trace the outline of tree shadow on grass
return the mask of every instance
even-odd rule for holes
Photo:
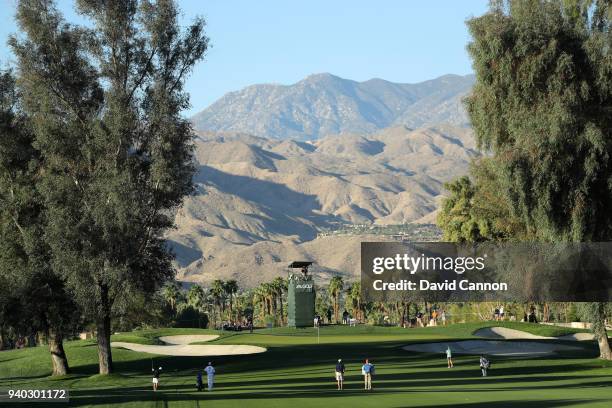
[[[173,402],[202,401],[206,402],[239,400],[246,404],[251,400],[288,400],[299,398],[304,399],[313,398],[358,396],[369,399],[396,394],[408,396],[413,393],[423,393],[427,389],[390,389],[386,390],[378,388],[368,392],[358,388],[352,389],[346,389],[340,392],[331,387],[327,389],[315,389],[297,390],[293,388],[289,389],[265,390],[258,389],[253,392],[230,393],[226,392],[206,392],[198,393],[192,390],[183,390],[173,387],[169,389],[155,393],[149,390],[134,388],[118,389],[80,390],[71,392],[71,398],[77,405],[100,405],[150,401],[155,402]],[[591,403],[606,402],[601,399],[553,399],[555,400],[539,401],[526,400],[518,401],[492,401],[472,403],[453,403],[437,406],[452,407],[466,406],[471,407],[517,407],[542,408],[570,406]],[[460,387],[443,390],[443,392],[450,392],[465,393],[467,389]],[[492,392],[488,387],[478,389],[470,389],[469,392]],[[414,405],[396,405],[397,407],[412,406],[419,406],[418,402]]]
[[[457,367],[449,371],[446,367],[446,360],[443,356],[405,352],[398,347],[402,344],[395,341],[374,344],[350,343],[320,346],[314,345],[299,345],[291,347],[271,347],[264,353],[245,356],[219,356],[187,357],[165,356],[140,353],[135,354],[135,359],[115,361],[114,365],[117,372],[129,374],[149,374],[152,364],[161,365],[168,371],[185,371],[201,369],[211,360],[224,374],[239,374],[257,369],[259,377],[278,376],[278,370],[286,367],[288,375],[295,375],[295,369],[315,371],[319,368],[307,368],[318,365],[328,365],[332,371],[338,358],[342,358],[348,367],[359,369],[365,358],[370,358],[380,371],[390,366],[393,370],[400,369],[414,369],[407,375],[433,378],[466,375],[458,371],[466,369],[475,373],[479,372],[477,356],[461,356],[456,359]],[[514,367],[503,367],[499,364],[518,360],[510,357],[494,358],[491,372],[498,376],[519,375],[523,376],[541,373],[549,373],[560,367],[565,371],[581,371],[593,368],[586,364],[569,364],[555,367],[544,364],[536,366]],[[97,373],[98,364],[86,364],[72,367],[72,373],[83,375],[93,375]],[[529,361],[540,360],[544,363],[549,360],[559,360],[558,356],[529,357]],[[432,362],[432,358],[438,359],[440,363]],[[575,357],[585,358],[584,353]],[[266,370],[273,373],[266,375]],[[430,370],[437,367],[439,370]]]
[[[592,400],[586,399],[564,399],[560,400],[553,400],[549,401],[537,400],[526,400],[504,401],[483,402],[473,403],[443,404],[445,405],[438,405],[445,408],[456,407],[482,408],[526,408],[524,407],[533,408],[547,408],[568,407],[572,406],[605,402],[605,400],[596,399]],[[394,408],[406,407],[405,405],[395,406]]]

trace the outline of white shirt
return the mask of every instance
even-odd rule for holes
[[[215,371],[214,367],[209,365],[209,366],[206,367],[205,370],[208,376],[214,376],[215,372]]]

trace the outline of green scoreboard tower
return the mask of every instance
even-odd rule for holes
[[[290,264],[288,268],[296,269],[300,269],[301,273],[297,274],[291,273],[288,280],[288,326],[293,327],[305,327],[312,326],[315,314],[315,292],[314,283],[312,276],[308,275],[308,268],[313,262],[294,261]]]

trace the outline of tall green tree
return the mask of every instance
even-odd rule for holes
[[[187,293],[187,300],[189,305],[193,306],[196,310],[201,311],[204,309],[206,298],[206,294],[203,288],[197,284],[193,284],[189,289]]]
[[[286,279],[282,277],[275,277],[271,283],[275,293],[275,295],[278,301],[279,309],[277,317],[281,324],[285,323],[284,322],[284,300],[283,298],[288,289],[288,284]]]
[[[363,300],[361,290],[361,282],[352,282],[347,291],[347,296],[350,301],[350,305],[354,315],[357,320],[362,321],[364,320],[363,311]]]
[[[230,319],[233,319],[233,306],[234,296],[237,292],[238,290],[238,286],[237,281],[232,279],[224,282],[223,288],[228,299],[229,303],[229,309]]]
[[[337,324],[339,321],[340,296],[343,290],[344,286],[344,282],[341,276],[335,276],[331,278],[328,288],[328,291],[333,300],[333,308],[334,318]]]
[[[467,107],[478,143],[481,147],[492,151],[503,196],[508,201],[511,210],[525,226],[527,234],[541,241],[560,242],[608,241],[612,238],[612,90],[612,31],[610,25],[612,7],[607,0],[529,1],[508,0],[493,2],[490,12],[467,23],[473,40],[468,46],[477,79],[471,95],[467,100]],[[594,331],[599,342],[601,358],[612,359],[604,324],[605,307],[596,304],[589,308],[594,311]]]
[[[53,269],[48,245],[42,240],[47,213],[36,187],[39,179],[40,153],[34,148],[30,120],[21,108],[19,93],[11,72],[0,72],[0,285],[6,290],[4,295],[0,294],[0,320],[3,333],[5,325],[10,324],[21,334],[36,332],[42,333],[46,338],[52,358],[53,375],[65,375],[69,368],[67,358],[63,348],[64,335],[71,332],[79,321],[79,312],[66,291],[64,281]]]
[[[177,305],[180,300],[182,295],[180,286],[176,281],[171,281],[164,286],[162,290],[162,295],[170,307],[172,312],[176,313],[177,309]]]
[[[223,280],[219,279],[215,279],[211,284],[210,293],[213,299],[215,307],[217,308],[219,316],[225,309],[225,299],[226,294],[225,289],[225,284]]]
[[[513,212],[509,202],[504,193],[503,186],[500,182],[499,170],[496,166],[496,161],[491,158],[481,158],[470,165],[470,177],[464,176],[445,184],[445,187],[449,193],[447,197],[442,203],[436,222],[443,232],[443,240],[453,242],[480,242],[493,240],[498,241],[513,241],[529,239],[524,223]]]
[[[76,2],[76,11],[91,22],[89,27],[67,24],[50,0],[23,0],[18,3],[17,20],[23,36],[12,38],[10,43],[18,61],[18,81],[24,92],[24,109],[32,119],[35,144],[42,157],[39,188],[48,212],[45,239],[52,252],[53,267],[64,277],[75,298],[90,318],[96,322],[100,374],[112,373],[112,357],[110,344],[111,324],[116,300],[134,292],[152,294],[174,274],[170,254],[164,243],[163,233],[174,224],[171,210],[180,205],[184,196],[192,191],[193,151],[192,132],[189,122],[180,114],[190,104],[183,88],[185,77],[206,52],[208,40],[204,33],[204,21],[199,20],[182,32],[178,25],[178,10],[173,1],[124,0],[120,1],[80,0]]]

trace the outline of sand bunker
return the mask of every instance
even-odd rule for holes
[[[160,355],[181,356],[215,356],[238,355],[253,354],[265,352],[266,348],[248,345],[209,345],[189,344],[195,342],[210,341],[220,337],[216,335],[179,335],[175,336],[164,336],[159,339],[168,345],[147,345],[123,342],[112,342],[110,346],[115,347],[128,349],[134,351]]]
[[[560,352],[581,350],[580,347],[550,343],[533,342],[525,341],[508,341],[486,340],[466,340],[462,341],[412,344],[403,347],[404,350],[423,353],[437,353],[444,354],[449,345],[453,354],[463,354],[478,355],[482,354],[492,356],[533,356],[546,355]]]
[[[165,336],[159,337],[159,340],[167,344],[174,345],[185,345],[197,342],[205,342],[214,340],[218,338],[218,335],[177,335],[173,336]]]
[[[536,335],[526,332],[518,330],[501,327],[489,327],[477,330],[474,334],[475,336],[494,339],[513,339],[511,340],[520,339],[529,339],[533,340],[538,339],[538,340],[545,339],[556,339],[553,337],[547,337]]]
[[[552,340],[579,341],[587,341],[595,339],[593,333],[580,333],[570,334],[558,337],[549,337],[541,336],[518,330],[501,327],[490,327],[477,330],[474,334],[476,336],[491,339],[520,340]]]

